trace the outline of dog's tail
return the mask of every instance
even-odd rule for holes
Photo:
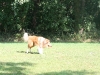
[[[23,36],[24,41],[27,42],[28,40],[28,33],[25,32]]]

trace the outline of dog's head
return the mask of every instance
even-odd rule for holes
[[[49,39],[45,39],[43,42],[43,47],[52,47],[52,46]]]

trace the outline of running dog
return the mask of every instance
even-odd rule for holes
[[[43,38],[45,37],[38,36],[32,35],[34,36],[28,36],[28,33],[25,32],[23,36],[24,41],[28,43],[28,48],[26,52],[27,54],[30,50],[31,53],[31,48],[35,46],[38,46],[38,50],[39,54],[43,54],[43,48],[49,47],[53,47],[52,46],[49,39]]]

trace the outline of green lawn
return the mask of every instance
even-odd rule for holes
[[[98,43],[52,43],[53,48],[45,48],[44,51],[44,55],[41,55],[37,53],[37,47],[32,48],[32,53],[26,54],[25,52],[27,48],[27,43],[0,43],[0,75],[100,75],[100,44]]]

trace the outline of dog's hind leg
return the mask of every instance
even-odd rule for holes
[[[31,48],[29,48],[26,50],[26,54],[27,53],[31,52]]]
[[[26,52],[26,53],[31,52],[31,48],[34,46],[32,40],[28,40],[28,48]]]

